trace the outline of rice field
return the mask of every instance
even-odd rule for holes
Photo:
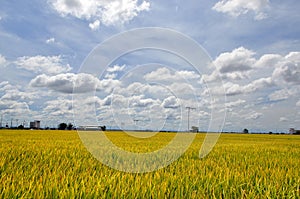
[[[222,134],[212,152],[202,160],[198,158],[199,150],[203,141],[205,134],[198,134],[193,143],[184,155],[167,167],[150,173],[138,174],[127,173],[114,170],[97,161],[87,150],[82,143],[76,131],[58,131],[0,130],[0,198],[300,198],[300,136],[284,135]],[[143,152],[154,150],[164,146],[174,137],[174,133],[160,133],[149,139],[143,139],[133,138],[121,132],[107,132],[108,137],[119,147],[137,152]]]

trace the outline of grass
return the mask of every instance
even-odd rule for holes
[[[120,172],[101,164],[87,151],[75,131],[34,131],[0,130],[0,198],[300,198],[300,136],[284,135],[266,135],[222,134],[217,144],[209,155],[203,159],[198,159],[198,153],[205,135],[199,134],[191,146],[183,156],[169,166],[151,173],[135,174]],[[150,139],[137,139],[120,132],[106,134],[112,141],[121,147],[130,149],[136,152],[143,152],[165,146],[175,135],[171,133],[161,133]]]

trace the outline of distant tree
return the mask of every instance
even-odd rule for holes
[[[104,125],[105,126],[101,126],[101,130],[104,131],[106,131],[106,126]]]
[[[243,131],[243,133],[248,134],[249,133],[248,129],[245,128]]]
[[[65,123],[61,123],[58,125],[58,129],[61,130],[65,130],[67,128],[67,124]]]
[[[24,126],[22,125],[20,125],[16,128],[20,129],[24,129]]]
[[[68,130],[72,130],[73,128],[73,124],[69,123],[67,127]]]

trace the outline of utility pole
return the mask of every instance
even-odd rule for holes
[[[12,128],[13,118],[11,118],[11,124],[10,128]]]
[[[134,119],[134,122],[137,127],[139,126],[137,125],[140,120],[136,119]],[[138,130],[138,129],[137,128],[137,130]]]
[[[189,119],[190,117],[190,112],[191,110],[195,110],[197,108],[190,107],[186,107],[186,108],[188,112],[188,132],[190,129]]]
[[[2,128],[3,116],[1,113],[1,119],[0,128]]]
[[[110,130],[112,130],[113,120],[112,120],[108,123],[110,123]]]

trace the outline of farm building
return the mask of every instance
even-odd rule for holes
[[[290,134],[300,134],[300,130],[295,130],[294,128],[290,128],[289,131]]]
[[[77,128],[78,130],[95,131],[101,130],[104,131],[106,130],[106,126],[99,126],[90,125],[86,126],[80,126]]]
[[[32,122],[30,122],[30,129],[40,129],[40,121],[36,120]]]
[[[191,132],[197,132],[195,133],[199,132],[199,128],[195,126],[192,126],[192,128]]]

